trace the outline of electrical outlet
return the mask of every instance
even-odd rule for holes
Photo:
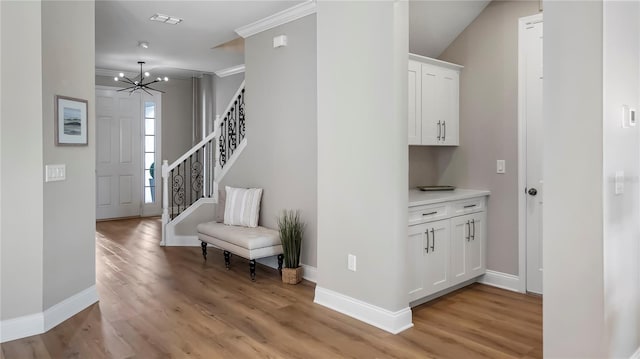
[[[351,254],[349,254],[348,257],[348,269],[355,272],[356,270],[356,256]]]

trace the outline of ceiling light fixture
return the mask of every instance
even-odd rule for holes
[[[183,21],[181,18],[166,15],[160,14],[156,14],[152,16],[151,15],[150,20],[153,21],[161,22],[163,23],[175,25]]]
[[[123,91],[129,91],[129,95],[138,90],[143,91],[150,95],[153,95],[148,91],[150,90],[159,92],[164,93],[164,91],[159,90],[149,87],[151,84],[164,81],[168,81],[170,79],[166,76],[163,78],[158,76],[155,80],[149,81],[145,83],[144,80],[150,76],[150,72],[143,72],[142,67],[145,62],[139,60],[138,64],[140,65],[140,75],[134,78],[133,80],[125,76],[124,73],[119,73],[120,76],[114,77],[114,81],[122,81],[126,83],[131,85],[131,86],[118,90],[118,92]]]
[[[138,47],[146,49],[150,48],[149,47],[149,43],[146,41],[139,41],[138,43]]]

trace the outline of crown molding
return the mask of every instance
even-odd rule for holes
[[[215,72],[215,75],[222,78],[225,77],[245,72],[245,64],[241,64],[241,65],[234,66],[220,70]]]
[[[235,32],[243,38],[245,38],[275,27],[298,19],[314,13],[316,12],[316,0],[310,0],[279,12],[252,23],[236,29]]]

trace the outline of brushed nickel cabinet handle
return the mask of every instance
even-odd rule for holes
[[[442,140],[445,141],[446,137],[446,121],[443,121],[443,133]]]
[[[432,240],[431,249],[433,253],[435,250],[435,232],[433,228],[431,230],[432,236]]]
[[[473,234],[471,236],[472,240],[475,240],[475,219],[473,219],[472,218],[471,223],[473,227]]]
[[[428,228],[425,232],[427,239],[427,244],[425,248],[426,252],[429,253],[429,230]]]
[[[466,240],[469,241],[470,241],[471,230],[470,226],[470,222],[468,220],[465,224],[467,227],[467,235],[465,237]]]
[[[465,205],[464,207],[465,209],[472,208],[477,206],[477,204],[473,204],[471,205]]]
[[[437,123],[438,129],[437,139],[440,140],[441,138],[441,123],[440,121]]]
[[[432,211],[434,212],[424,213],[421,215],[426,216],[435,214],[439,213],[436,211]]]

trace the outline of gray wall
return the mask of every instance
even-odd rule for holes
[[[438,152],[429,146],[409,146],[408,155],[409,153],[409,188],[413,188],[417,186],[428,185],[434,185],[438,184],[439,177],[437,157]]]
[[[222,77],[214,76],[215,111],[215,114],[222,117],[226,108],[242,82],[245,78],[245,73],[240,73],[220,78]]]
[[[492,270],[518,275],[518,176],[517,171],[518,143],[517,128],[518,124],[517,109],[518,57],[518,18],[538,13],[538,1],[493,1],[483,11],[458,37],[443,53],[439,59],[463,65],[460,83],[460,147],[422,149],[423,152],[433,152],[437,160],[438,184],[449,184],[464,188],[491,190],[488,206],[488,234],[487,267]],[[410,152],[412,168],[411,184],[415,183],[415,178],[429,178],[430,173],[428,165],[419,175],[413,169],[418,151]],[[496,174],[496,162],[499,158],[506,161],[506,174]]]
[[[334,291],[391,311],[407,308],[408,302],[404,263],[406,259],[408,184],[407,133],[408,2],[380,2],[366,1],[328,2],[317,2],[318,156],[318,287]],[[348,271],[347,266],[348,253],[357,256],[357,271]]]
[[[42,90],[41,2],[16,2],[0,1],[0,60],[1,64],[0,109],[0,192],[1,196],[0,212],[0,319],[4,320],[41,312],[43,297],[43,198]]]
[[[170,81],[157,84],[155,87],[166,92],[162,96],[162,157],[171,163],[177,159],[192,147],[192,112],[193,98],[192,83],[191,79],[170,79]],[[125,85],[120,82],[115,82],[112,77],[102,76],[96,76],[96,85],[116,87],[121,87]]]
[[[545,145],[544,150],[545,199],[543,219],[543,292],[544,358],[605,358],[604,344],[605,340],[603,276],[603,188],[611,189],[603,183],[603,6],[602,2],[582,1],[578,2],[546,1],[544,16],[544,83],[543,88]],[[637,146],[633,155],[637,156]]]
[[[317,156],[316,83],[316,20],[314,14],[252,36],[245,40],[246,86],[246,126],[247,146],[221,183],[221,189],[226,185],[238,187],[259,187],[264,189],[259,224],[277,229],[277,217],[283,209],[299,209],[307,227],[303,241],[301,262],[316,267]],[[272,48],[272,37],[282,34],[288,35],[288,46],[276,49]]]
[[[44,310],[95,284],[95,113],[95,69],[94,2],[43,1],[42,6],[42,115],[44,164],[66,163],[66,181],[44,183]],[[56,94],[88,100],[88,146],[74,147],[54,146],[54,98]],[[58,21],[68,17],[75,21]]]

